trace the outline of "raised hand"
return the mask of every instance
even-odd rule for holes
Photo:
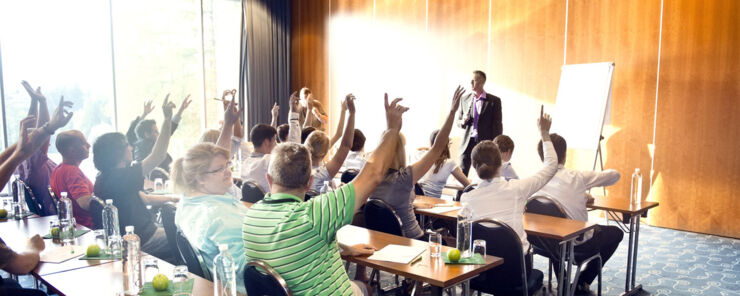
[[[289,99],[290,112],[298,112],[300,109],[300,99],[297,91],[294,91],[291,95]]]
[[[22,83],[23,86],[29,95],[33,100],[36,100],[42,103],[46,103],[46,99],[45,97],[41,92],[41,90],[39,86],[36,90],[33,90],[33,89],[28,82],[24,80]]]
[[[465,92],[465,90],[462,86],[458,86],[456,90],[453,95],[452,101],[451,112],[455,112],[458,110],[462,96]]]
[[[276,118],[278,116],[279,112],[279,107],[276,103],[275,102],[271,110],[271,114],[273,118]]]
[[[242,110],[237,110],[235,100],[231,100],[227,106],[226,110],[224,112],[224,125],[229,126],[233,125],[239,119],[241,111]]]
[[[192,103],[192,100],[188,99],[190,98],[190,94],[188,94],[183,100],[177,112],[178,115],[181,115],[186,108]]]
[[[153,101],[154,100],[147,100],[144,105],[144,108],[141,118],[144,118],[150,113],[154,110]]]
[[[346,108],[347,111],[348,109],[350,113],[353,114],[355,113],[356,109],[354,102],[356,98],[353,94],[352,95],[351,93],[346,96],[342,106],[343,112]]]
[[[389,105],[388,100],[388,96],[385,92],[384,100],[386,113],[386,117],[388,129],[396,129],[400,130],[402,126],[402,114],[409,110],[409,108],[402,106],[398,104],[403,98],[397,98],[393,100]]]
[[[35,126],[36,118],[35,116],[28,116],[21,120],[20,125],[20,129],[19,138],[17,144],[16,152],[20,153],[22,155],[29,155],[33,153],[35,149],[34,149],[31,136],[32,131],[31,129]]]
[[[64,101],[63,95],[62,96],[57,107],[54,112],[48,124],[51,133],[64,126],[69,122],[73,114],[74,113],[65,109],[66,108],[70,108],[73,106],[73,102],[69,101]]]
[[[551,126],[552,120],[549,114],[545,113],[544,112],[544,107],[545,106],[541,105],[541,110],[540,115],[537,121],[537,124],[540,131],[543,135],[549,135],[549,131]]]
[[[171,119],[173,115],[173,111],[176,106],[173,102],[169,101],[169,98],[170,94],[168,93],[165,98],[162,107],[164,116],[166,120],[170,120]]]
[[[223,109],[226,110],[229,104],[230,99],[229,101],[227,98],[229,96],[231,96],[231,100],[235,100],[235,96],[237,92],[236,88],[231,90],[225,90],[222,95],[222,99]],[[237,107],[236,105],[235,108]]]

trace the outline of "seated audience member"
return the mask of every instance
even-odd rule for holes
[[[453,95],[451,107],[447,117],[436,140],[429,151],[418,161],[412,165],[406,166],[405,142],[403,138],[397,142],[395,155],[389,170],[386,173],[383,182],[371,193],[369,198],[379,199],[384,201],[390,205],[400,217],[403,227],[404,236],[411,238],[418,239],[424,235],[424,232],[417,222],[413,208],[413,204],[415,197],[414,190],[414,186],[426,173],[440,156],[448,144],[448,138],[454,119],[455,113],[459,107],[460,99],[465,90],[461,87],[458,87]]]
[[[93,184],[85,175],[79,167],[80,163],[89,157],[89,150],[90,146],[82,132],[75,130],[71,130],[60,133],[56,138],[55,144],[58,152],[62,155],[62,162],[54,170],[51,176],[51,187],[56,196],[61,196],[61,192],[67,192],[69,197],[72,201],[73,209],[73,213],[77,223],[85,226],[91,229],[95,229],[88,209],[94,190]]]
[[[620,179],[620,174],[616,170],[610,169],[599,172],[591,171],[580,171],[564,168],[566,158],[567,144],[566,140],[557,134],[551,134],[550,137],[556,153],[558,162],[557,172],[551,180],[534,195],[550,197],[558,202],[563,207],[569,219],[588,221],[588,214],[586,206],[588,199],[586,192],[592,188],[613,185]],[[586,258],[599,253],[604,265],[616,250],[623,237],[623,232],[616,226],[597,225],[593,231],[585,233],[584,238],[576,240],[575,252],[584,254]],[[598,274],[599,266],[597,261],[591,261],[583,270],[576,288],[577,292],[589,292],[589,286]],[[543,247],[554,254],[559,254],[557,243],[544,240],[534,240],[538,246],[542,242]],[[542,144],[538,143],[538,151],[542,159]],[[554,259],[560,256],[553,256]]]
[[[308,126],[310,127],[304,127],[301,132],[301,143],[303,144],[311,133],[317,130],[313,127]]]
[[[277,144],[277,133],[274,127],[264,124],[258,124],[251,129],[250,134],[250,139],[254,147],[254,151],[249,156],[244,158],[241,172],[243,181],[252,181],[258,184],[264,192],[269,192],[269,185],[267,181],[266,176],[270,159],[270,153]]]
[[[154,218],[146,208],[145,203],[155,205],[177,200],[164,196],[144,196],[139,194],[143,189],[145,177],[166,158],[171,134],[171,126],[174,104],[165,98],[163,105],[164,120],[161,132],[156,140],[151,153],[141,161],[133,162],[131,147],[127,142],[125,136],[120,133],[108,133],[98,137],[93,146],[93,159],[95,167],[99,170],[94,186],[94,194],[103,200],[112,199],[114,204],[118,209],[120,229],[130,225],[135,227],[135,233],[141,238],[141,250],[161,259],[166,260],[171,259],[164,230],[154,224]]]
[[[242,235],[242,222],[248,208],[240,202],[241,196],[234,196],[228,193],[229,189],[233,186],[231,175],[228,147],[230,143],[232,125],[239,115],[235,112],[226,115],[226,121],[220,135],[224,140],[217,145],[210,143],[201,143],[189,149],[185,156],[175,161],[173,169],[173,178],[176,192],[184,195],[178,204],[175,218],[175,222],[185,235],[190,243],[202,254],[207,267],[212,269],[215,256],[219,254],[218,244],[227,244],[237,270],[237,284],[239,292],[245,293],[243,278],[244,269],[246,265]]]
[[[45,244],[43,239],[37,234],[27,241],[25,251],[19,254],[6,246],[5,242],[0,239],[0,269],[14,275],[22,275],[30,273],[38,264],[40,259],[39,253],[45,249]],[[29,296],[45,296],[47,294],[39,290],[22,288],[19,283],[11,279],[4,279],[0,277],[0,295]]]
[[[450,158],[449,141],[440,155],[435,161],[432,167],[420,180],[425,196],[441,198],[442,190],[447,183],[449,176],[452,175],[465,187],[471,184],[455,161]],[[435,130],[430,137],[430,144],[433,145],[440,130]]]
[[[363,133],[358,129],[354,130],[352,146],[348,155],[347,156],[343,165],[343,169],[352,169],[361,170],[364,165],[366,161],[365,157],[363,154],[364,146],[366,139]]]
[[[313,127],[324,132],[328,119],[327,113],[323,106],[318,100],[314,99],[311,90],[304,86],[300,91],[299,96],[300,94],[299,101],[300,105],[298,109],[296,109],[300,114],[300,125],[303,127]]]
[[[236,155],[236,150],[241,152],[242,159],[247,157],[251,154],[251,150],[248,144],[240,139],[232,136],[231,143],[230,142],[231,154],[230,156],[232,160]],[[220,131],[215,129],[208,129],[202,133],[199,142],[202,143],[213,143],[215,144],[220,134]]]
[[[289,129],[289,124],[282,124],[277,127],[278,141],[279,143],[283,143],[287,142],[287,140]]]
[[[48,190],[50,177],[57,164],[48,157],[48,149],[50,145],[49,141],[45,141],[42,145],[31,157],[23,162],[17,167],[16,172],[21,180],[28,186],[42,207],[39,212],[40,216],[52,215],[57,213],[55,200],[53,199]],[[34,90],[27,81],[23,81],[22,84],[31,98],[31,104],[27,115],[36,117],[35,127],[38,128],[49,121],[49,112],[46,98],[41,92],[40,87]]]
[[[311,157],[313,182],[310,188],[318,193],[326,180],[332,183],[334,177],[341,167],[347,155],[352,144],[353,138],[355,116],[354,95],[348,94],[345,101],[349,112],[348,122],[343,135],[341,144],[339,148],[332,158],[327,162],[323,162],[331,145],[330,140],[324,131],[314,131],[306,140],[304,145],[310,153]]]
[[[132,122],[126,134],[127,140],[133,147],[133,160],[137,161],[141,161],[150,155],[159,136],[159,131],[155,120],[149,119],[144,119],[154,108],[151,101],[147,101],[144,106],[144,112]],[[150,179],[159,178],[168,179],[172,157],[167,153],[165,159],[156,166],[165,172],[158,171],[153,173]],[[193,101],[189,99],[189,94],[183,101],[175,116],[171,120],[171,133],[174,133],[181,119],[182,113],[189,105]],[[168,93],[167,98],[170,97]]]
[[[213,129],[209,129],[202,134],[199,143],[209,143],[216,144],[220,136],[221,132],[217,130]],[[233,181],[231,187],[226,192],[232,196],[241,198],[241,190]],[[234,148],[232,140],[230,143],[232,149]],[[233,140],[233,135],[232,138]]]
[[[512,157],[514,148],[514,144],[513,140],[509,137],[505,135],[498,135],[493,141],[498,147],[501,154],[502,163],[501,174],[507,181],[513,179],[520,179],[517,175],[510,162]]]
[[[408,109],[397,104],[398,99],[389,105],[386,95],[386,116],[388,127],[375,151],[365,167],[353,181],[328,194],[323,194],[304,202],[304,197],[311,184],[311,155],[304,146],[296,143],[284,143],[279,145],[272,154],[268,176],[271,190],[264,199],[254,204],[247,212],[243,226],[243,238],[247,261],[256,259],[265,261],[281,275],[294,295],[368,295],[357,283],[351,282],[343,266],[336,238],[337,231],[343,226],[351,223],[354,214],[366,201],[369,194],[382,179],[392,159],[402,123],[402,114]],[[353,255],[372,253],[372,247],[364,245],[347,246],[339,245]]]
[[[557,162],[554,150],[550,141],[549,130],[551,123],[549,115],[541,113],[538,124],[542,140],[545,144],[545,165],[533,176],[519,180],[506,181],[501,175],[501,155],[496,144],[489,140],[482,141],[475,146],[472,152],[472,165],[479,177],[483,180],[476,189],[462,194],[461,203],[472,208],[474,220],[486,218],[499,219],[511,227],[519,235],[525,255],[527,273],[532,269],[532,256],[529,252],[530,246],[523,228],[523,214],[525,205],[529,196],[544,186],[556,172]]]

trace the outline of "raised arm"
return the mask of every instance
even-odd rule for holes
[[[449,134],[454,121],[454,117],[460,104],[460,100],[465,90],[459,85],[453,96],[452,101],[451,108],[445,121],[436,138],[434,143],[428,152],[426,152],[422,158],[412,165],[412,171],[413,183],[415,183],[424,176],[444,150],[449,141]]]
[[[279,108],[278,104],[276,103],[275,102],[271,110],[271,126],[275,128],[277,128],[278,124]]]
[[[344,162],[353,142],[354,132],[355,114],[354,95],[348,94],[345,99],[345,103],[349,112],[349,116],[346,128],[342,137],[342,141],[339,148],[330,161],[325,165],[330,176],[334,176],[339,170]]]
[[[337,124],[337,127],[333,136],[330,140],[330,144],[329,147],[333,147],[335,143],[339,140],[342,135],[342,130],[344,126],[345,116],[345,111],[347,111],[347,101],[351,95],[352,94],[348,94],[343,102],[342,101],[339,120]]]
[[[188,107],[192,102],[193,101],[188,98],[190,98],[190,94],[188,94],[183,100],[177,112],[173,117],[172,120],[171,132],[173,135],[179,124],[182,118],[182,114]]]
[[[402,126],[402,114],[409,109],[397,104],[402,99],[397,97],[389,106],[388,101],[388,95],[385,93],[385,107],[387,123],[387,129],[382,136],[380,143],[370,157],[361,171],[355,179],[351,182],[354,186],[355,190],[355,212],[365,203],[368,196],[382,180],[392,161],[395,156],[396,146],[399,139],[399,133]]]
[[[301,138],[302,124],[300,121],[300,105],[299,98],[295,90],[291,95],[289,101],[289,130],[287,138],[287,142],[301,143]]]
[[[131,123],[126,133],[126,138],[130,145],[132,145],[136,143],[138,139],[135,132],[135,129],[139,122],[142,120],[154,109],[152,100],[147,100],[144,104],[144,109],[141,115],[135,118]]]
[[[543,112],[543,108],[542,106],[540,116],[537,122],[543,143],[544,165],[535,175],[523,179],[519,182],[520,196],[525,200],[533,194],[540,190],[554,176],[557,171],[557,166],[558,162],[553,145],[550,139],[549,130],[552,122],[549,115]]]
[[[159,135],[150,154],[141,161],[142,171],[143,175],[147,175],[156,167],[165,160],[169,143],[171,136],[171,130],[173,111],[175,107],[174,103],[168,100],[169,95],[168,93],[164,100],[162,107],[164,115],[164,119],[162,123],[162,127]]]
[[[22,83],[23,86],[31,98],[31,102],[27,116],[33,116],[38,119],[37,123],[35,127],[39,127],[45,123],[49,121],[48,109],[46,109],[46,115],[45,120],[42,124],[38,112],[39,114],[38,106],[40,101],[43,100],[43,104],[45,104],[47,99],[43,96],[39,86],[35,91],[25,79]]]
[[[224,112],[224,120],[219,137],[217,141],[217,145],[221,147],[230,151],[231,145],[231,139],[233,130],[233,126],[239,119],[240,115],[240,111],[236,110],[235,100],[233,98]]]

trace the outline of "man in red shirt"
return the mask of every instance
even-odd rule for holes
[[[85,136],[78,130],[70,130],[61,133],[57,136],[55,144],[62,157],[63,161],[54,170],[51,176],[50,184],[56,196],[61,198],[61,192],[67,192],[68,196],[73,202],[73,213],[77,223],[85,226],[89,228],[94,228],[91,216],[88,212],[89,205],[93,194],[93,184],[84,174],[79,167],[81,162],[89,157],[89,151],[90,145],[86,140]]]

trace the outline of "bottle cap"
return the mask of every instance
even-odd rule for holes
[[[66,192],[61,192],[61,195],[63,198],[68,196],[68,193]]]
[[[219,251],[224,251],[228,250],[228,245],[226,244],[219,244],[218,247]]]
[[[106,205],[111,205],[113,204],[113,200],[111,199],[106,199],[105,202]]]
[[[130,225],[126,226],[125,225],[125,230],[127,233],[130,232],[134,232],[134,226]]]

